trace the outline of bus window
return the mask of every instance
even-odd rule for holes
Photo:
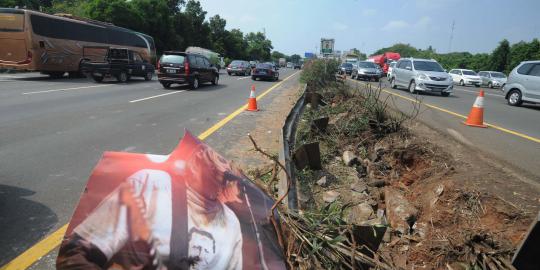
[[[22,11],[10,10],[6,10],[0,9],[0,32],[22,32],[24,29],[24,14]]]

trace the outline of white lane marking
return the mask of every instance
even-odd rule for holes
[[[76,87],[72,88],[56,89],[47,90],[30,92],[25,92],[21,94],[23,95],[29,95],[36,94],[47,93],[63,91],[77,90],[81,89],[94,88],[110,86],[112,85],[95,85],[97,86],[92,86]]]
[[[186,90],[179,90],[181,91],[176,91],[168,93],[152,96],[144,98],[133,100],[130,101],[130,103],[134,103],[151,99],[160,97],[174,94],[183,92]]]
[[[454,90],[462,91],[476,94],[480,93],[477,91],[468,90],[464,89],[461,89],[454,87]],[[503,95],[494,94],[488,93],[485,91],[484,90],[485,95],[493,96],[504,97]]]
[[[245,77],[239,78],[236,80],[242,80],[250,78],[250,76]]]

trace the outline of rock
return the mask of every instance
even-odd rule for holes
[[[418,211],[403,195],[400,190],[393,188],[389,186],[385,186],[385,194],[386,212],[388,220],[392,228],[397,231],[403,234],[408,234],[412,225],[414,224],[416,220],[418,215]]]
[[[322,187],[326,187],[327,185],[327,176],[325,176],[321,177],[316,183],[318,183],[316,184]]]
[[[392,235],[391,230],[390,228],[386,228],[388,229],[386,230],[384,235],[383,236],[382,241],[386,243],[390,243],[392,239]]]
[[[370,199],[370,195],[364,191],[359,193],[360,192],[351,191],[351,198],[353,202],[361,202],[366,201]]]
[[[361,193],[366,191],[367,189],[367,184],[363,181],[359,179],[355,181],[350,185],[351,190]]]
[[[387,152],[387,148],[386,147],[381,145],[378,143],[376,143],[374,147],[374,149],[370,156],[371,160],[374,162],[376,162],[380,160],[383,155]]]
[[[342,113],[340,113],[332,117],[331,116],[328,124],[330,125],[334,125],[338,122],[343,118],[347,116],[348,113],[346,112]]]
[[[343,158],[342,156],[343,161],[347,166],[351,166],[357,163],[358,163],[358,158],[352,151],[348,151],[348,150],[343,153]]]
[[[420,222],[418,222],[414,224],[412,228],[413,230],[413,234],[417,235],[421,238],[424,239],[426,235],[426,233],[428,229],[428,225],[426,223]]]
[[[328,203],[331,203],[335,201],[340,195],[340,193],[332,190],[330,191],[326,191],[323,195],[323,200]]]
[[[369,204],[365,203],[361,203],[350,208],[349,214],[347,215],[346,219],[347,223],[354,224],[362,224],[369,220],[374,216],[374,212],[372,207]]]
[[[363,177],[367,176],[367,171],[366,167],[365,167],[362,165],[358,165],[357,167],[356,165],[356,170],[358,174],[359,177]]]
[[[309,196],[308,196],[302,192],[298,192],[297,198],[298,196],[298,201],[302,204],[306,204],[310,200]]]
[[[368,186],[380,188],[386,186],[387,184],[385,180],[383,179],[371,179],[367,184]]]

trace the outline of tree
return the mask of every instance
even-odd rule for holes
[[[271,61],[274,62],[279,62],[280,57],[281,58],[285,58],[285,59],[289,57],[284,54],[278,51],[272,51],[271,56]]]
[[[217,52],[223,55],[226,53],[225,41],[227,38],[227,32],[225,29],[226,24],[226,20],[217,15],[214,16],[209,19],[210,34],[210,38],[212,43],[212,48]]]
[[[184,11],[174,14],[174,25],[176,34],[179,41],[179,49],[184,50],[190,46],[197,46],[207,48],[211,48],[211,44],[210,33],[211,31],[209,23],[205,21],[206,11],[204,11],[199,1],[189,0],[186,4]]]
[[[367,57],[367,55],[363,53],[359,52],[361,51],[356,48],[354,48],[350,50],[350,54],[351,53],[359,57],[360,60],[365,60]]]
[[[492,52],[490,59],[490,69],[495,71],[499,71],[501,72],[506,71],[509,63],[510,51],[510,46],[508,40],[504,39],[504,40],[500,42],[498,47]]]
[[[271,56],[270,52],[273,48],[271,41],[266,38],[265,34],[259,32],[255,33],[251,32],[246,35],[245,38],[248,46],[247,49],[247,54],[250,60],[256,60],[263,61],[270,60]]]
[[[509,71],[518,65],[518,64],[523,61],[539,59],[538,58],[540,51],[540,43],[537,39],[533,39],[530,43],[524,42],[526,41],[521,41],[512,45],[510,49],[510,54],[508,66],[506,71]]]
[[[248,45],[247,42],[244,38],[244,34],[238,29],[233,29],[227,33],[227,38],[225,39],[226,57],[233,59],[247,59],[247,49]]]
[[[85,14],[92,19],[111,23],[118,26],[129,28],[140,31],[142,27],[141,23],[143,20],[142,14],[139,13],[136,2],[141,2],[139,1],[132,1],[128,2],[124,0],[94,0],[88,2],[85,6]]]
[[[51,6],[51,4],[52,4],[50,0],[44,0],[46,1],[40,0],[0,0],[0,7],[17,7],[22,8],[24,7],[28,9],[37,10],[41,10],[42,8],[46,8]]]
[[[391,46],[392,47],[383,48],[378,50],[374,53],[372,54],[375,55],[382,54],[386,52],[395,52],[399,53],[402,57],[413,57],[417,55],[418,53],[418,49],[408,44],[398,43]]]

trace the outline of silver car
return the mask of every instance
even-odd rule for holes
[[[451,76],[449,76],[438,62],[432,59],[401,58],[393,69],[391,80],[390,78],[391,87],[395,89],[398,87],[403,87],[408,89],[411,93],[422,92],[426,92],[439,93],[445,97],[449,96],[453,91],[453,81]]]
[[[382,72],[375,63],[367,61],[358,61],[353,67],[353,69],[351,74],[351,78],[354,79],[359,79],[372,80],[372,79],[378,82],[382,75]]]
[[[509,105],[516,106],[520,106],[523,102],[540,103],[540,61],[526,61],[520,63],[517,67],[513,69],[509,75],[507,82],[503,87],[503,91],[507,100]]]
[[[506,75],[504,73],[493,71],[479,71],[478,74],[482,80],[481,84],[490,88],[497,88],[501,87],[506,83],[507,79]]]

